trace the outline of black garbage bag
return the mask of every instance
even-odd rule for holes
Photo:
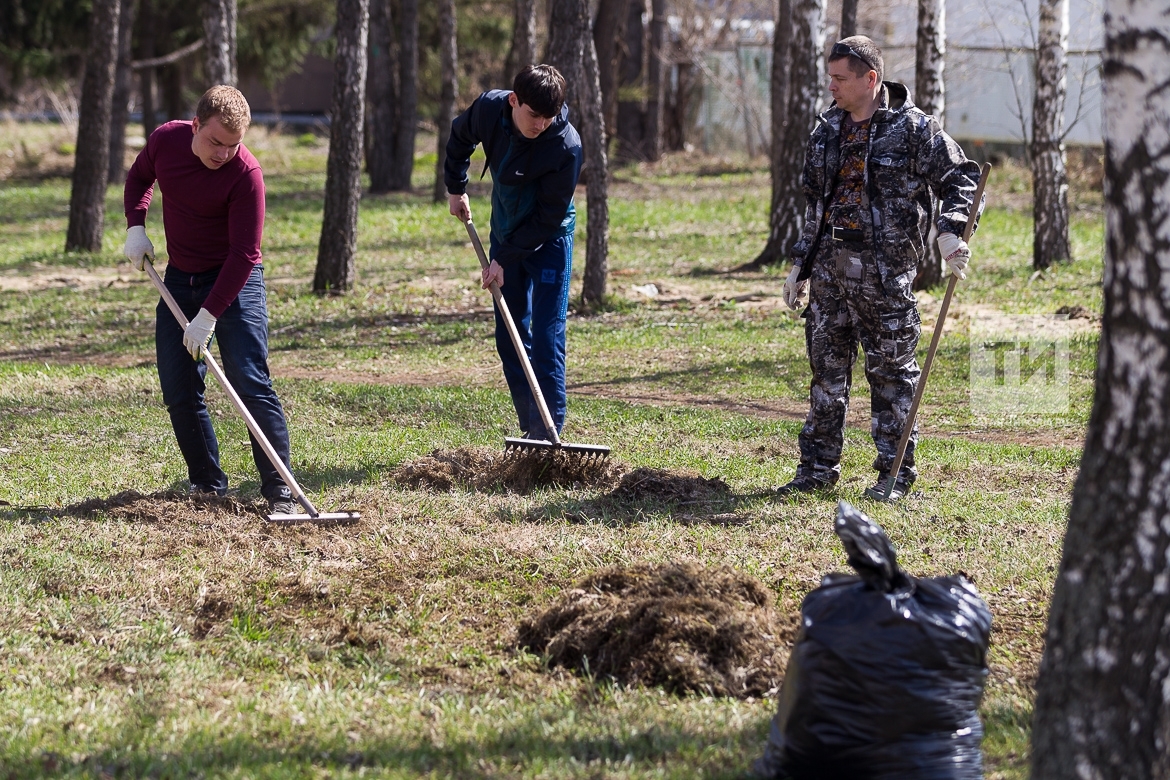
[[[990,639],[991,613],[966,577],[915,578],[898,569],[894,548],[882,528],[849,504],[840,501],[835,527],[856,575],[830,574],[802,602],[802,626],[791,654],[764,756],[755,762],[756,776],[789,780],[975,780],[983,777],[980,745],[984,731],[977,712],[987,674],[986,658]]]

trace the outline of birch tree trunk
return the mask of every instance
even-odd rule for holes
[[[369,0],[337,0],[335,33],[336,52],[324,210],[313,291],[319,294],[337,294],[351,290],[356,276],[357,219],[361,190],[360,176],[362,156],[369,13]]]
[[[623,50],[621,54],[617,100],[617,142],[616,157],[623,162],[644,159],[644,109],[645,87],[643,74],[645,28],[643,22],[646,0],[629,0]]]
[[[457,97],[457,24],[455,0],[438,0],[439,8],[439,21],[441,90],[437,120],[438,137],[437,144],[436,176],[433,192],[433,200],[438,203],[446,201],[447,192],[444,177],[446,149],[455,112]]]
[[[107,183],[123,184],[125,177],[125,143],[126,127],[129,121],[129,104],[133,89],[133,72],[131,67],[133,30],[135,18],[135,0],[122,0],[119,19],[118,48],[114,87],[112,95],[108,169]]]
[[[841,23],[838,35],[838,40],[857,34],[857,22],[858,0],[843,0],[842,5],[842,10]]]
[[[206,44],[205,77],[208,87],[223,84],[234,86],[237,84],[237,0],[204,0],[203,23]]]
[[[944,69],[945,65],[945,0],[918,0],[918,12],[916,54],[916,81],[914,101],[923,111],[936,117],[941,127],[944,123],[945,99]],[[931,200],[932,206],[931,227],[925,253],[919,264],[913,286],[914,290],[925,290],[939,285],[942,280],[942,258],[936,242],[938,230],[934,227],[937,214],[937,203],[932,194]]]
[[[666,68],[667,22],[666,0],[651,0],[652,16],[650,31],[650,42],[647,73],[647,98],[645,130],[645,148],[646,156],[649,161],[657,161],[661,158],[663,149],[663,115],[664,85]]]
[[[418,92],[419,26],[418,0],[401,0],[399,59],[398,111],[394,153],[391,174],[391,191],[410,191],[413,168],[417,122]]]
[[[748,266],[757,267],[780,263],[786,260],[803,227],[805,203],[801,180],[808,137],[821,104],[821,95],[824,88],[824,54],[825,0],[779,0],[773,47],[771,122],[771,165],[772,191],[769,239],[764,249]]]
[[[514,11],[514,23],[511,47],[506,59],[503,83],[509,89],[515,76],[521,68],[531,64],[536,64],[536,0],[515,0]]]
[[[391,191],[392,172],[397,126],[397,63],[390,6],[390,0],[370,0],[367,87],[369,103],[367,150],[367,168],[370,178],[370,191],[373,195]]]
[[[1067,87],[1067,58],[1069,27],[1069,0],[1040,0],[1036,62],[1035,93],[1033,105],[1033,132],[1031,156],[1034,198],[1034,240],[1033,263],[1036,269],[1049,268],[1053,263],[1068,261],[1071,255],[1069,244],[1068,184],[1063,140],[1064,124],[1064,106]]]
[[[628,11],[629,0],[599,0],[594,26],[593,35],[598,62],[599,82],[602,99],[602,107],[607,138],[612,137],[616,132],[616,121],[618,80],[617,76],[620,63],[620,42],[624,37]]]
[[[1105,7],[1105,46],[1102,66],[1105,150],[1106,253],[1104,275],[1104,306],[1094,402],[1054,592],[1038,686],[1033,726],[1032,777],[1036,780],[1075,778],[1123,778],[1137,780],[1170,777],[1170,434],[1170,191],[1170,51],[1170,20],[1163,0],[1107,0]]]
[[[591,32],[588,0],[552,0],[549,49],[551,63],[562,73],[568,86],[571,119],[582,137],[585,177],[587,188],[587,222],[586,263],[583,278],[583,304],[586,309],[593,309],[603,304],[606,289],[608,240],[607,161],[596,53]]]
[[[108,181],[110,120],[118,44],[119,0],[94,0],[92,5],[89,38],[79,111],[78,126],[65,251],[97,252],[101,250],[104,225],[105,198]]]

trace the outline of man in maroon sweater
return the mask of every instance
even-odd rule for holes
[[[156,180],[163,198],[163,221],[169,259],[163,280],[190,321],[185,333],[161,300],[156,308],[156,345],[158,369],[163,396],[187,469],[192,492],[226,495],[228,479],[220,466],[217,440],[204,400],[206,364],[200,359],[215,332],[225,374],[285,464],[289,466],[289,437],[282,406],[272,387],[267,360],[267,313],[261,250],[266,192],[260,165],[241,141],[250,123],[250,109],[243,95],[230,85],[212,87],[201,97],[193,121],[170,121],[155,130],[127,175],[123,201],[128,227],[124,254],[139,271],[156,256],[144,227]],[[253,456],[261,477],[261,491],[273,512],[296,513],[290,491],[253,437]]]

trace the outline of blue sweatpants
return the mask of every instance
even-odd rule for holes
[[[504,280],[501,293],[515,321],[558,433],[563,429],[567,405],[565,385],[566,349],[566,321],[572,261],[573,237],[569,235],[549,241],[522,260],[503,262]],[[496,315],[496,344],[521,430],[528,438],[549,439],[536,403],[526,380],[520,360],[497,308]]]

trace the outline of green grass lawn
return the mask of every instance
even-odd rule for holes
[[[762,749],[775,702],[675,695],[572,675],[514,647],[515,625],[600,566],[685,560],[730,565],[763,581],[788,616],[825,573],[847,566],[831,525],[837,498],[856,502],[885,527],[913,575],[968,573],[996,614],[984,715],[987,777],[1026,777],[1028,723],[1048,601],[1091,400],[1101,296],[1103,229],[1100,191],[1074,190],[1073,262],[1034,277],[1026,171],[1007,165],[995,170],[968,280],[961,284],[920,415],[919,492],[895,507],[866,503],[860,494],[873,480],[867,385],[858,365],[840,485],[830,496],[774,501],[765,492],[792,476],[809,385],[802,321],[783,306],[779,293],[787,269],[728,273],[759,253],[767,233],[767,166],[684,157],[618,170],[611,188],[610,307],[600,315],[569,317],[569,440],[608,443],[619,462],[722,477],[731,493],[716,505],[677,507],[651,502],[615,508],[590,488],[542,489],[530,495],[401,487],[394,469],[439,448],[493,447],[517,432],[494,352],[489,297],[477,285],[478,263],[460,224],[429,197],[434,158],[420,155],[413,194],[367,197],[361,207],[357,288],[350,296],[322,298],[310,294],[321,216],[325,147],[254,129],[247,141],[266,169],[268,206],[264,246],[275,384],[289,414],[294,470],[321,509],[357,507],[364,518],[355,526],[273,528],[248,508],[259,496],[245,428],[218,387],[208,393],[237,503],[216,509],[160,499],[155,513],[83,512],[85,500],[185,488],[185,473],[158,390],[153,347],[155,292],[121,257],[121,191],[109,189],[103,253],[64,255],[69,181],[50,175],[60,141],[53,127],[0,125],[0,153],[14,149],[9,177],[0,184],[0,550],[0,777],[742,777]],[[1061,310],[1072,311],[1054,358],[1030,356],[1027,371],[1053,372],[1067,354],[1067,402],[1016,418],[979,406],[971,367],[990,322],[1043,327]],[[573,296],[579,298],[585,241],[582,189]],[[472,189],[475,220],[487,224],[487,188]],[[157,204],[147,226],[163,261],[164,243]],[[932,327],[942,291],[921,297],[924,320]]]

